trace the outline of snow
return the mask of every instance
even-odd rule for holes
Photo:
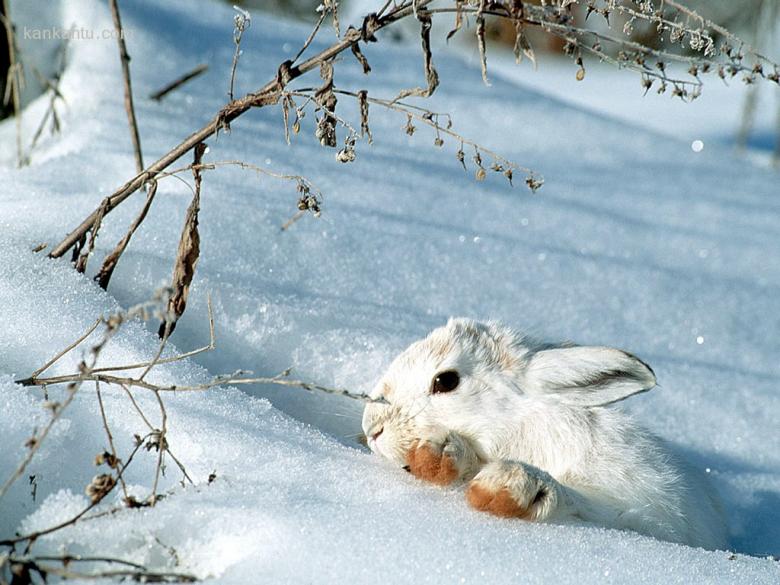
[[[492,174],[482,183],[460,170],[452,140],[439,150],[424,127],[410,138],[402,130],[405,118],[371,107],[372,147],[359,143],[356,162],[343,166],[314,140],[311,113],[290,147],[284,141],[280,109],[266,108],[244,116],[210,145],[209,161],[240,159],[280,172],[303,173],[325,193],[322,218],[305,217],[284,233],[278,227],[295,212],[295,185],[227,167],[204,174],[201,218],[202,254],[187,311],[172,339],[181,352],[208,342],[207,294],[213,298],[218,348],[191,360],[158,368],[157,380],[186,385],[241,368],[270,376],[292,365],[296,377],[366,392],[401,348],[453,315],[498,319],[548,338],[613,345],[635,352],[654,367],[661,386],[624,406],[709,476],[723,495],[732,526],[731,553],[698,550],[592,526],[536,525],[496,519],[468,510],[460,488],[434,489],[372,456],[358,445],[360,403],[288,388],[262,387],[223,388],[167,397],[171,448],[197,484],[182,488],[177,467],[170,462],[161,487],[171,493],[153,509],[130,510],[81,523],[36,541],[36,553],[115,555],[161,570],[179,570],[224,583],[268,582],[527,583],[778,583],[779,563],[762,557],[780,554],[780,453],[777,432],[780,331],[777,174],[713,142],[695,153],[687,136],[665,136],[614,116],[540,93],[499,67],[484,88],[478,67],[442,49],[434,57],[443,83],[429,107],[453,113],[457,131],[544,175],[547,183],[536,196]],[[2,148],[0,172],[0,479],[5,480],[24,454],[27,437],[48,420],[41,391],[18,387],[12,380],[28,375],[90,326],[98,315],[141,302],[168,279],[190,189],[168,178],[104,294],[89,278],[143,204],[138,195],[107,218],[86,278],[30,250],[40,242],[55,243],[133,172],[114,40],[72,41],[71,61],[61,86],[67,101],[62,136],[47,137],[33,153],[31,167],[13,169],[13,148]],[[230,6],[146,0],[123,5],[145,158],[152,161],[212,115],[224,103],[232,48]],[[107,447],[93,388],[85,386],[50,434],[30,468],[0,503],[0,538],[52,525],[85,506],[84,488],[98,471],[91,461]],[[308,35],[308,29],[257,13],[244,39],[236,92],[261,86]],[[386,43],[364,48],[374,72],[366,78],[349,56],[337,66],[336,84],[386,96],[420,81],[422,64],[416,48]],[[100,363],[123,364],[150,358],[158,348],[154,328],[133,321],[110,343]],[[144,426],[120,389],[104,387],[105,409],[120,453],[127,453]],[[100,30],[112,27],[105,5],[84,1],[68,3],[62,21]],[[143,96],[200,62],[210,62],[209,72],[157,104]],[[126,476],[132,493],[147,495],[156,455],[141,451]],[[25,136],[30,137],[48,101],[40,98],[28,108]],[[708,102],[709,128],[720,130],[719,102]],[[51,368],[53,374],[73,371],[80,353]],[[138,393],[139,406],[158,417],[153,396]],[[0,125],[0,144],[13,145],[13,123]],[[339,112],[355,120],[355,106],[342,97]],[[565,93],[550,74],[551,93]],[[300,86],[318,82],[312,74]]]

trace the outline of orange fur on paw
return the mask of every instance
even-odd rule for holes
[[[438,453],[431,446],[424,444],[422,445],[414,444],[407,454],[407,462],[410,472],[417,477],[426,481],[439,485],[447,485],[455,481],[459,475],[456,465],[451,457]]]
[[[482,486],[478,483],[472,482],[469,486],[466,492],[466,497],[470,505],[477,510],[487,512],[500,517],[512,517],[526,519],[530,518],[527,510],[519,505],[512,496],[507,488],[502,488],[497,491],[491,491]]]

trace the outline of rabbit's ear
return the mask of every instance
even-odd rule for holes
[[[588,407],[603,406],[623,400],[635,394],[649,390],[655,386],[656,380],[654,373],[650,367],[634,356],[620,350],[606,347],[568,347],[542,350],[532,355],[525,368],[524,389],[530,394],[554,396],[567,403]]]

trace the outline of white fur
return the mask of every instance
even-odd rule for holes
[[[636,357],[616,349],[599,347],[553,346],[542,344],[492,322],[483,323],[462,319],[453,319],[424,339],[413,344],[395,359],[371,396],[384,397],[389,404],[369,403],[364,411],[363,426],[372,450],[404,466],[407,452],[416,444],[427,443],[454,458],[460,477],[495,490],[503,487],[538,520],[576,518],[614,528],[629,529],[665,540],[712,549],[726,546],[726,526],[720,504],[703,477],[676,461],[659,440],[635,424],[627,414],[603,407],[655,386],[653,371]],[[457,370],[461,380],[454,392],[431,393],[433,377],[446,370]]]

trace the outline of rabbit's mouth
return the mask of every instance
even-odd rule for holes
[[[379,437],[383,434],[384,430],[384,425],[378,425],[378,430],[376,424],[374,427],[365,433],[366,441],[367,446],[374,452],[379,452],[377,445]]]

